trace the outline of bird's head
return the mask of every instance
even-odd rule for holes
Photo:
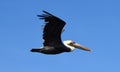
[[[63,42],[65,46],[71,49],[72,52],[75,48],[81,49],[87,51],[92,51],[90,49],[83,46],[71,40],[67,40]]]

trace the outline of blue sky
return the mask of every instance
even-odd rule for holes
[[[120,19],[120,1],[118,0],[65,0],[15,0],[1,0],[0,3],[0,34],[1,32],[0,39],[0,58],[0,72],[120,72]],[[42,45],[42,33],[41,26],[43,23],[43,21],[38,19],[36,15],[38,14],[42,14],[42,10],[45,10],[57,16],[62,19],[67,23],[65,27],[64,26],[65,31],[62,35],[62,40],[65,40],[70,39],[75,41],[92,49],[93,50],[92,52],[88,52],[76,49],[75,51],[68,53],[64,53],[57,55],[46,55],[39,53],[34,53],[30,52],[30,49],[35,47],[41,47]]]

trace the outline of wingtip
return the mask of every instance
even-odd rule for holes
[[[52,16],[56,17],[55,16],[44,10],[42,11],[46,14],[38,15],[36,16],[40,18],[38,19],[45,19],[47,17]]]
[[[41,15],[37,15],[37,17],[41,17]]]
[[[51,15],[53,15],[48,12],[44,10],[41,11],[47,14]],[[42,17],[46,14],[41,14],[43,15],[37,15],[37,17]]]
[[[50,13],[44,10],[43,11],[43,12],[49,15],[55,16]]]
[[[47,11],[43,10],[41,10],[45,13],[49,13]]]
[[[36,16],[40,18],[38,19],[44,19],[44,16],[40,15],[38,15]]]
[[[47,11],[43,10],[42,10],[45,14]]]

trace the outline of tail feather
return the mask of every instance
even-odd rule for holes
[[[41,49],[31,49],[31,52],[41,52]]]

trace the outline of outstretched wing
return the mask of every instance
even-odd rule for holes
[[[63,28],[65,24],[65,22],[57,17],[45,11],[44,12],[43,10],[44,14],[40,15],[37,16],[41,19],[44,19],[45,20],[45,24],[43,32],[43,33],[44,44],[43,42],[44,46],[50,46],[61,45],[62,43],[61,39],[61,35]]]

